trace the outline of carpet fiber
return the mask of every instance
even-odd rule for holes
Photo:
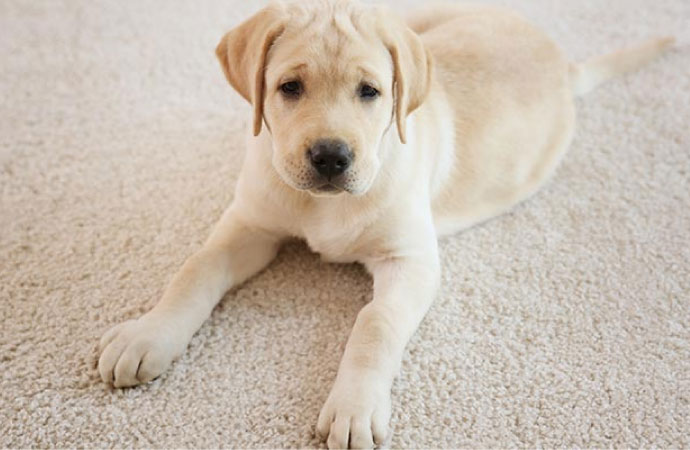
[[[0,447],[303,447],[320,445],[312,434],[320,407],[325,400],[356,313],[371,298],[371,280],[359,265],[325,265],[300,242],[289,243],[269,269],[228,294],[193,340],[187,352],[159,380],[135,389],[114,390],[101,383],[95,370],[97,340],[109,326],[140,315],[156,302],[173,273],[201,244],[231,198],[243,151],[243,130],[250,110],[225,82],[213,51],[221,34],[260,6],[240,0],[194,2],[73,0],[36,2],[5,0],[0,3],[0,392]],[[506,215],[440,242],[444,283],[437,300],[409,346],[393,390],[393,447],[690,447],[690,26],[690,4],[687,0],[531,1],[503,0],[545,30],[576,60],[660,34],[675,34],[680,41],[673,50],[641,71],[606,84],[578,102],[579,125],[573,145],[553,180],[538,194]]]

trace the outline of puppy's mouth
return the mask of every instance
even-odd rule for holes
[[[308,190],[311,194],[318,197],[322,197],[335,196],[344,192],[346,190],[332,183],[328,182],[319,186],[312,188]]]

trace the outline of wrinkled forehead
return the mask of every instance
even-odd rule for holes
[[[299,11],[290,17],[282,34],[276,39],[267,56],[267,75],[277,77],[287,73],[311,72],[326,75],[331,79],[339,76],[350,77],[357,73],[378,78],[383,82],[392,77],[392,63],[389,53],[376,31],[373,20],[363,17],[362,11],[330,10],[320,8],[309,11]]]

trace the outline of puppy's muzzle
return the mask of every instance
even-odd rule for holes
[[[319,139],[307,152],[311,164],[318,173],[329,181],[345,172],[351,165],[354,155],[348,146],[344,141],[337,139]]]

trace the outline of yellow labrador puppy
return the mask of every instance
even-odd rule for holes
[[[432,303],[439,283],[438,236],[465,228],[503,212],[533,193],[550,176],[572,139],[574,123],[573,99],[611,76],[636,67],[656,55],[672,41],[666,38],[577,65],[571,63],[545,35],[511,12],[483,6],[443,6],[416,13],[405,23],[386,10],[349,1],[327,0],[272,4],[224,36],[216,51],[227,80],[253,107],[253,121],[246,156],[233,201],[201,250],[189,258],[170,284],[158,305],[145,315],[112,328],[102,337],[99,370],[103,380],[117,387],[132,386],[156,378],[179,356],[225,292],[269,264],[285,237],[302,236],[313,250],[332,262],[363,262],[374,277],[373,300],[360,311],[346,347],[334,385],[318,419],[317,432],[333,447],[372,447],[383,442],[388,433],[391,387],[407,343]]]

